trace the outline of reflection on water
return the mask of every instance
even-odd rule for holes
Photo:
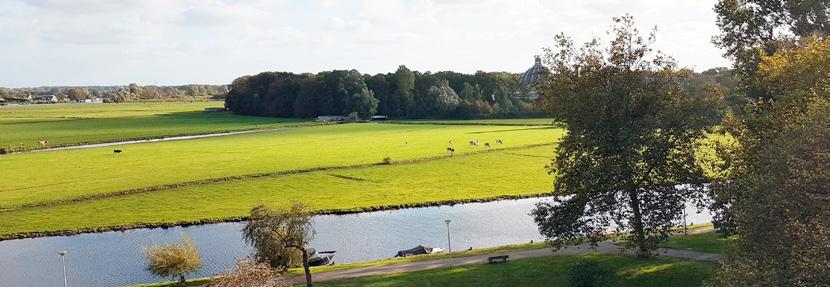
[[[112,286],[152,282],[164,279],[151,275],[144,270],[146,261],[140,249],[143,244],[177,242],[181,233],[188,233],[198,247],[203,260],[203,268],[190,277],[201,277],[213,275],[233,266],[235,259],[247,257],[252,250],[241,240],[241,223],[221,223],[208,225],[163,229],[141,229],[128,231],[4,241],[0,242],[0,286],[60,286],[63,282],[59,250],[69,250],[66,260],[69,286]],[[319,250],[337,250],[335,261],[340,263],[371,260],[391,257],[399,250],[425,244],[446,248],[447,232],[444,220],[451,219],[452,246],[457,250],[542,240],[529,213],[535,203],[545,199],[528,199],[385,211],[346,215],[332,215],[316,216],[313,222],[318,235],[311,245]],[[706,212],[697,215],[693,208],[689,208],[689,222],[700,223],[711,221],[711,216]]]

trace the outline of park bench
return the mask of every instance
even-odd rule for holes
[[[488,263],[501,262],[507,262],[509,255],[500,255],[498,256],[494,256],[488,257]]]

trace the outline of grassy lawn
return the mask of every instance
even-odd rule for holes
[[[309,121],[298,119],[279,119],[275,118],[239,116],[226,112],[204,112],[204,108],[216,108],[224,106],[221,101],[200,102],[131,103],[111,104],[73,104],[29,105],[0,107],[0,148],[29,149],[38,148],[38,140],[47,140],[50,146],[61,146],[135,139],[154,138],[169,136],[198,134],[278,127],[288,124],[296,124]]]
[[[514,125],[518,126],[529,125],[533,126],[538,125],[552,125],[553,118],[526,118],[524,119],[481,119],[459,120],[433,120],[429,119],[417,120],[392,120],[389,122],[398,123],[408,123],[431,124],[442,124],[473,125]]]
[[[685,235],[674,235],[670,237],[668,241],[660,244],[660,247],[667,248],[678,249],[721,254],[737,237],[725,237],[713,231],[714,232],[709,232]]]
[[[466,201],[506,196],[529,196],[550,192],[553,177],[543,170],[553,149],[550,145],[530,148],[479,153],[429,161],[344,169],[319,171],[300,174],[266,177],[199,185],[49,206],[25,208],[0,213],[0,237],[23,232],[72,230],[114,226],[186,222],[244,216],[256,205],[263,204],[280,207],[289,205],[294,201],[303,201],[315,210],[350,210],[357,211],[375,207],[401,206],[445,201]]]
[[[306,127],[251,134],[180,141],[135,144],[116,147],[125,151],[115,156],[110,147],[4,155],[0,161],[0,168],[4,175],[0,180],[0,208],[37,204],[46,204],[57,201],[162,185],[186,185],[193,181],[266,173],[284,172],[294,170],[381,163],[386,156],[393,161],[408,160],[432,157],[448,157],[446,149],[449,140],[455,140],[456,154],[465,154],[484,150],[484,147],[472,147],[465,142],[475,139],[494,143],[497,138],[503,139],[504,145],[493,145],[492,149],[513,148],[528,145],[555,142],[564,132],[561,128],[539,127],[454,126],[375,124],[370,123]]]
[[[579,262],[590,261],[596,262],[602,267],[613,272],[615,277],[610,286],[638,286],[642,287],[653,286],[700,286],[703,280],[709,277],[717,267],[715,264],[662,258],[645,260],[621,255],[589,254],[583,255],[551,256],[538,258],[515,260],[505,264],[466,265],[450,269],[436,269],[388,275],[357,278],[348,280],[314,283],[319,286],[486,286],[569,286],[569,269]]]

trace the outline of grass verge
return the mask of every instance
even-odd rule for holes
[[[584,255],[565,255],[516,260],[503,264],[487,264],[459,266],[452,269],[435,269],[379,276],[364,277],[339,281],[319,282],[314,285],[343,287],[348,286],[570,286],[569,272],[571,267],[580,262],[595,262],[613,274],[612,286],[638,286],[642,287],[657,286],[700,286],[704,280],[710,276],[717,267],[716,264],[663,258],[651,259],[641,259],[629,256],[602,254],[586,254]]]

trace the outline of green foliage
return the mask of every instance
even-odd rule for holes
[[[303,204],[295,203],[289,209],[279,210],[260,205],[252,209],[248,220],[242,231],[244,240],[255,248],[255,256],[269,263],[271,267],[281,269],[298,266],[303,263],[301,253],[305,251],[306,246],[313,238],[315,233],[311,222],[311,215]]]
[[[749,98],[766,97],[764,91],[755,86],[756,75],[758,71],[758,66],[763,56],[769,56],[784,48],[792,46],[799,37],[815,35],[823,38],[830,34],[830,23],[827,18],[830,14],[830,2],[819,0],[796,1],[786,0],[719,0],[714,9],[717,14],[717,24],[722,32],[712,40],[716,45],[726,50],[725,55],[734,60],[734,66],[742,88]]]
[[[724,253],[733,243],[737,238],[737,236],[728,236],[715,232],[704,232],[706,233],[688,234],[690,235],[674,234],[668,240],[660,244],[659,247],[664,248],[678,249],[720,254]]]
[[[705,129],[717,122],[718,97],[710,94],[689,94],[683,83],[687,71],[678,70],[672,59],[652,52],[653,35],[645,40],[634,27],[633,16],[614,18],[615,25],[610,33],[614,37],[607,48],[602,48],[599,40],[594,40],[577,49],[571,40],[563,35],[557,36],[557,51],[549,51],[546,57],[551,66],[550,73],[536,88],[557,121],[567,127],[568,133],[557,147],[556,156],[548,166],[549,172],[556,174],[553,202],[539,203],[533,214],[542,234],[556,247],[587,241],[596,242],[607,238],[611,227],[625,234],[632,247],[636,246],[640,255],[647,256],[657,243],[666,239],[670,230],[681,217],[686,201],[700,201],[703,197],[704,172],[695,162],[696,142],[705,136]]]
[[[576,264],[570,268],[570,286],[575,287],[595,287],[612,286],[611,282],[614,282],[614,274],[609,270],[604,268],[594,261],[585,261]]]
[[[521,102],[515,96],[529,93],[528,87],[520,83],[514,74],[481,72],[471,75],[452,72],[424,73],[414,72],[401,65],[395,73],[372,75],[361,75],[355,70],[346,71],[340,70],[321,72],[317,74],[295,74],[283,72],[266,72],[251,76],[244,76],[234,80],[225,102],[226,107],[238,114],[279,117],[306,117],[331,114],[342,115],[357,111],[363,119],[377,113],[395,117],[423,118],[428,117],[464,118],[542,114],[532,108],[520,108],[534,104]]]
[[[830,160],[827,155],[830,151],[830,80],[830,40],[809,39],[804,47],[783,50],[773,56],[762,57],[757,76],[757,86],[765,91],[774,100],[753,102],[742,116],[726,125],[741,143],[738,158],[733,164],[734,174],[731,179],[715,186],[716,209],[720,209],[721,213],[716,224],[739,235],[732,252],[728,253],[722,269],[711,283],[716,286],[824,286],[830,281],[830,214],[827,205],[830,201]]]
[[[148,265],[147,270],[153,274],[164,277],[180,277],[179,283],[184,283],[186,274],[197,271],[201,266],[201,258],[199,255],[197,247],[193,244],[189,236],[182,234],[181,239],[181,244],[176,244],[158,245],[154,244],[143,248],[143,251],[148,261]]]

